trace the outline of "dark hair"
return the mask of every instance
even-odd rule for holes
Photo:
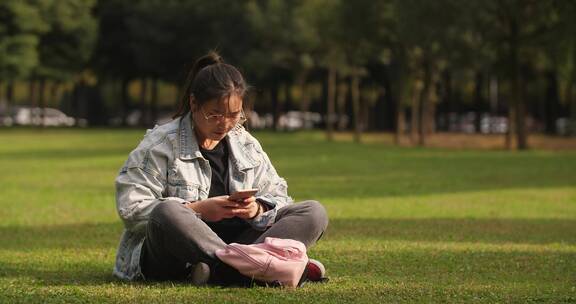
[[[177,111],[173,118],[183,116],[190,111],[190,96],[194,96],[195,102],[200,105],[212,100],[222,100],[233,95],[237,95],[243,98],[247,90],[247,85],[241,73],[233,66],[225,63],[220,55],[214,51],[210,51],[209,53],[201,57],[197,60],[188,74],[180,99],[180,103]]]

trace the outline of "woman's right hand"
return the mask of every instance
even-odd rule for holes
[[[203,200],[190,203],[187,204],[187,207],[190,208],[201,215],[201,218],[207,221],[212,222],[219,221],[226,218],[231,218],[235,216],[234,209],[240,206],[237,202],[228,200],[228,194],[223,196],[219,196],[213,197]]]

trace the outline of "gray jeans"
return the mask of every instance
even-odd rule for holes
[[[152,212],[147,226],[146,237],[142,250],[140,262],[145,279],[160,280],[183,280],[190,274],[190,266],[202,262],[212,265],[218,262],[214,252],[225,247],[226,243],[207,223],[200,219],[189,209],[180,204],[170,203],[160,203]],[[246,244],[263,242],[266,237],[286,238],[301,241],[309,249],[322,235],[328,226],[328,218],[324,208],[318,201],[306,201],[282,207],[278,212],[273,225],[264,231],[259,231],[247,226],[233,234],[233,239],[227,237],[229,242],[234,242]]]

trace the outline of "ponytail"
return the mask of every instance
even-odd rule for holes
[[[206,67],[217,64],[223,64],[224,62],[222,58],[218,53],[214,51],[210,51],[205,55],[196,60],[192,68],[187,75],[183,90],[179,99],[179,104],[178,109],[173,117],[174,118],[178,117],[183,116],[190,111],[190,97],[192,94],[192,88],[197,75],[200,71]]]

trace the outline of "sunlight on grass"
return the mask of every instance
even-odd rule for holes
[[[297,290],[204,288],[193,287],[186,283],[126,283],[116,280],[111,273],[122,224],[116,215],[113,181],[128,153],[144,135],[142,130],[16,130],[0,133],[0,150],[0,186],[0,303],[166,302],[301,303],[306,302],[341,303],[420,302],[576,302],[576,233],[576,152],[531,151],[523,153],[492,151],[400,148],[376,143],[356,145],[344,140],[327,144],[321,133],[257,133],[281,175],[288,180],[290,193],[297,200],[318,199],[326,206],[330,217],[330,226],[320,242],[308,254],[325,262],[331,280],[329,284],[308,286]]]
[[[321,201],[326,205],[331,219],[340,218],[488,218],[495,219],[499,218],[538,219],[556,218],[561,219],[576,219],[576,187],[559,187],[557,188],[533,189],[513,189],[482,191],[475,191],[452,193],[394,197],[367,197],[347,199],[341,198],[328,198]]]

